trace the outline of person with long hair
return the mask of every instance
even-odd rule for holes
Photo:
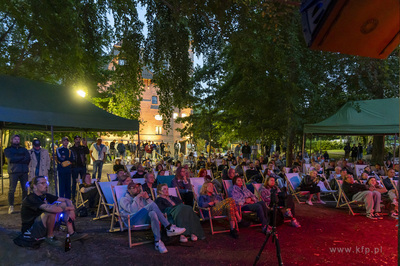
[[[302,226],[298,222],[294,217],[295,209],[295,205],[292,196],[287,194],[286,187],[283,187],[281,191],[275,182],[275,177],[268,177],[265,182],[263,186],[259,189],[259,193],[262,199],[270,209],[273,207],[271,197],[275,192],[278,197],[278,201],[277,204],[285,209],[284,217],[290,219],[292,226],[297,228]]]
[[[185,168],[179,167],[176,170],[175,178],[172,181],[172,187],[177,187],[184,203],[188,205],[193,206],[193,194],[192,189],[189,178],[188,177],[187,171]]]
[[[392,218],[398,219],[398,204],[397,200],[395,196],[391,195],[392,191],[388,191],[386,188],[381,186],[377,181],[375,177],[369,177],[366,183],[366,187],[371,191],[377,191],[381,193],[381,195],[382,201],[385,206],[386,209],[388,209]],[[377,213],[376,213],[375,215],[381,215]]]
[[[198,203],[200,207],[205,208],[210,207],[212,216],[219,216],[223,215],[228,217],[230,225],[230,235],[237,240],[238,236],[238,232],[236,229],[236,223],[241,221],[242,219],[239,213],[235,202],[233,198],[227,198],[224,200],[219,194],[215,193],[214,186],[211,182],[205,182],[202,186],[200,192],[199,203]]]
[[[171,196],[169,195],[168,188],[167,184],[159,184],[157,187],[157,194],[158,196],[155,202],[161,211],[166,214],[170,223],[174,223],[178,226],[186,229],[185,234],[180,236],[180,242],[188,242],[187,236],[193,241],[197,241],[197,239],[205,239],[204,232],[200,222],[199,218],[190,206],[183,204],[182,200],[177,197]]]

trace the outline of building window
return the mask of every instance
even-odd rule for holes
[[[152,96],[152,104],[158,104],[158,100],[157,96]]]
[[[160,126],[156,126],[156,135],[162,135],[162,127]]]
[[[162,116],[158,114],[156,116],[155,114],[155,119],[159,121],[162,120]]]
[[[178,113],[173,113],[173,119],[176,119],[178,117]]]

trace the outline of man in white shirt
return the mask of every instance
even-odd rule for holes
[[[98,138],[96,143],[93,143],[90,149],[90,155],[93,161],[93,171],[92,178],[94,179],[96,178],[96,174],[98,174],[97,180],[100,181],[102,172],[103,165],[106,159],[106,153],[107,149],[105,145],[102,144],[102,139]]]

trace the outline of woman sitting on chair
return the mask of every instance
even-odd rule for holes
[[[202,186],[200,192],[199,202],[198,203],[200,207],[204,208],[211,207],[211,212],[212,216],[219,216],[221,215],[228,216],[230,224],[230,235],[237,240],[238,236],[238,232],[236,229],[236,221],[241,223],[241,218],[237,209],[236,204],[233,198],[228,198],[224,200],[220,195],[215,193],[213,184],[210,182],[205,182]]]
[[[159,184],[157,188],[157,192],[158,196],[155,202],[159,208],[162,212],[167,214],[169,222],[174,223],[179,227],[186,228],[185,235],[181,235],[180,242],[187,242],[188,240],[186,236],[190,237],[192,241],[197,241],[198,238],[203,239],[205,238],[204,232],[200,222],[199,217],[195,213],[191,207],[183,204],[181,199],[177,197],[170,196],[168,190],[167,184]]]
[[[317,199],[318,199],[317,203],[324,204],[326,203],[320,199],[320,188],[317,184],[321,181],[317,175],[317,171],[316,170],[312,170],[309,175],[305,176],[302,180],[300,186],[300,190],[303,191],[310,191],[309,196],[307,202],[306,200],[306,204],[310,205],[314,205],[311,201],[311,200],[314,194],[317,194]]]
[[[176,170],[176,174],[174,179],[172,181],[172,187],[177,187],[184,203],[188,205],[193,206],[193,194],[192,189],[189,178],[188,178],[186,169],[182,168],[183,167],[178,167]]]
[[[366,183],[367,188],[371,191],[376,191],[380,192],[382,197],[382,201],[385,206],[385,208],[389,210],[390,214],[391,217],[397,219],[398,217],[398,202],[395,194],[393,191],[389,191],[384,187],[380,186],[375,177],[369,177]]]
[[[282,191],[276,186],[274,177],[268,177],[263,186],[259,189],[259,193],[262,199],[268,207],[272,208],[271,195],[275,192],[278,197],[278,201],[277,203],[279,206],[286,207],[286,211],[283,216],[290,219],[292,226],[297,228],[302,226],[298,222],[294,217],[295,209],[295,205],[293,200],[292,195],[287,195],[286,188],[287,187],[283,187]]]
[[[155,178],[153,173],[151,172],[145,174],[145,182],[142,186],[142,190],[148,193],[149,197],[153,198],[153,188],[157,188],[157,185],[155,183]]]
[[[262,233],[266,233],[270,230],[269,226],[268,210],[265,203],[257,200],[256,196],[248,190],[244,184],[242,177],[236,176],[232,180],[233,186],[231,194],[237,205],[239,205],[242,211],[255,211],[262,224]]]
[[[79,189],[82,194],[83,200],[84,201],[88,200],[89,206],[89,208],[95,208],[99,201],[99,194],[95,184],[91,182],[91,175],[90,173],[86,173],[85,177],[82,183],[82,184],[79,185]]]
[[[119,171],[117,170],[123,169],[121,170],[126,170],[126,169],[125,165],[122,165],[121,162],[123,160],[119,159],[117,159],[116,158],[115,163],[113,167],[114,172],[116,173]]]

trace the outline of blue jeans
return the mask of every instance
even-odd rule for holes
[[[96,177],[97,172],[98,174],[97,180],[100,181],[101,179],[103,164],[104,163],[103,160],[97,160],[93,162],[93,170],[92,179],[95,179]]]
[[[22,190],[22,199],[24,199],[27,195],[27,189],[26,184],[28,181],[28,173],[11,173],[13,174],[9,174],[9,185],[8,200],[9,206],[13,206],[14,204],[14,194],[19,180]]]
[[[66,199],[71,199],[71,167],[63,167],[60,165],[58,165],[58,169],[59,197],[68,198]]]
[[[151,227],[154,235],[155,241],[157,242],[162,239],[161,238],[160,227],[160,223],[166,227],[170,224],[166,218],[164,216],[158,207],[154,202],[152,202],[133,215],[130,219],[131,225],[135,225],[146,224],[151,223]]]
[[[244,211],[253,211],[257,213],[257,215],[261,222],[263,228],[267,226],[269,223],[268,215],[268,211],[265,203],[261,201],[259,201],[259,202],[242,206],[241,210]]]
[[[76,183],[78,182],[75,180],[79,178],[83,180],[85,176],[86,172],[86,167],[76,167],[71,169],[72,175],[72,189],[71,187],[72,193],[72,199],[75,199],[76,193]]]

